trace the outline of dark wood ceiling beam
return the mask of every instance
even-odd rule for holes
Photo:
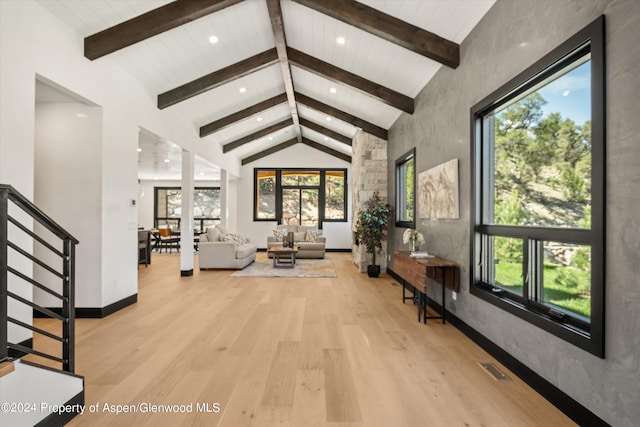
[[[287,102],[287,97],[285,93],[281,94],[239,111],[209,123],[200,127],[199,132],[201,138],[211,134],[235,123],[278,105]]]
[[[241,2],[242,0],[178,0],[155,9],[85,38],[84,43],[84,54],[86,58],[93,60],[101,57],[194,20]]]
[[[180,102],[203,93],[221,85],[225,84],[274,64],[278,61],[277,49],[273,48],[234,64],[204,76],[166,92],[158,95],[158,108],[163,109]]]
[[[292,48],[288,46],[287,53],[290,62],[303,69],[322,76],[337,83],[344,83],[389,105],[402,111],[413,114],[414,110],[414,100],[407,96],[337,67],[331,64]]]
[[[229,143],[223,145],[223,153],[226,153],[243,145],[273,133],[284,128],[294,125],[292,118],[289,118],[280,122],[270,126],[262,129],[251,134]]]
[[[345,144],[351,146],[352,144],[352,139],[339,133],[327,128],[312,121],[300,117],[300,125],[307,128],[315,131],[328,137]]]
[[[288,102],[291,112],[293,122],[298,140],[300,143],[302,138],[296,101],[294,95],[294,89],[290,66],[287,55],[287,46],[280,0],[266,0],[278,56]]]
[[[384,140],[388,140],[388,132],[387,130],[367,121],[316,100],[299,92],[295,92],[296,100],[300,103],[318,111],[346,122]]]
[[[365,31],[455,69],[459,66],[460,58],[458,44],[361,3],[356,1],[346,0],[292,0],[298,3]]]
[[[313,148],[330,155],[345,161],[351,163],[351,156],[348,155],[336,150],[330,148],[324,145],[303,137],[302,139],[302,143]]]
[[[298,138],[293,138],[289,140],[255,154],[246,158],[242,159],[241,163],[243,166],[247,164],[265,157],[287,148],[298,143]]]

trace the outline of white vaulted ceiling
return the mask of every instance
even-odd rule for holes
[[[110,58],[139,80],[152,98],[275,47],[276,43],[266,0],[245,0],[233,5],[108,54]],[[433,60],[292,0],[280,0],[287,46],[411,98],[415,97],[443,65]],[[284,93],[286,89],[280,64],[276,62],[258,70],[167,107],[190,120],[196,129]],[[460,44],[496,0],[359,0],[363,4],[456,43]],[[292,62],[290,67],[295,93],[315,100],[384,129],[389,129],[401,114],[409,114],[353,87],[307,70]],[[166,0],[40,0],[40,4],[72,28],[83,38],[87,37],[170,3]],[[220,128],[203,138],[204,143],[225,145],[272,125],[292,118],[292,111],[287,101]],[[234,148],[232,152],[241,160],[296,137],[297,133],[338,153],[351,155],[351,146],[302,125],[299,132],[293,122],[288,126]],[[334,117],[328,122],[326,114],[296,99],[297,111],[301,121],[321,126],[351,139],[358,128],[354,124]],[[146,144],[141,153],[141,167],[153,167],[153,144]],[[215,45],[209,42],[210,35],[219,39]],[[336,43],[337,37],[344,37],[345,44]],[[150,169],[145,176],[153,176]]]

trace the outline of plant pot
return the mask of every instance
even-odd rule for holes
[[[380,273],[380,265],[369,265],[367,268],[367,272],[369,277],[375,278],[379,277]]]

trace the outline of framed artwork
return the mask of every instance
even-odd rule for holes
[[[453,159],[419,174],[418,186],[419,210],[418,214],[420,218],[433,219],[459,219],[459,213],[458,168],[458,159]]]

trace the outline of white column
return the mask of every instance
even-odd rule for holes
[[[194,192],[194,153],[183,149],[182,154],[182,161],[181,212],[181,221],[180,230],[181,228],[180,256],[181,276],[189,276],[193,275],[194,261],[194,231],[193,227],[194,219],[194,200],[193,196]]]
[[[221,169],[220,182],[220,206],[221,210],[220,215],[220,224],[223,228],[228,229],[229,223],[229,202],[228,198],[229,190],[229,183],[228,174],[225,169]]]

